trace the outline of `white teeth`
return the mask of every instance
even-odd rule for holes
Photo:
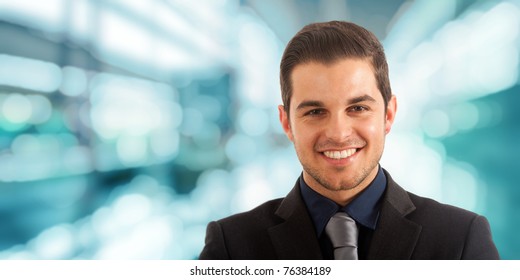
[[[356,152],[356,149],[347,149],[349,150],[335,151],[327,151],[323,152],[324,155],[330,158],[335,159],[341,159],[346,158],[352,155]]]

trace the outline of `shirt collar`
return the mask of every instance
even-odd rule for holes
[[[314,223],[317,235],[320,236],[329,220],[336,212],[343,211],[350,215],[358,223],[373,230],[375,229],[379,215],[379,201],[383,194],[386,188],[387,179],[380,165],[378,172],[375,178],[364,191],[359,194],[349,204],[342,208],[333,201],[319,194],[309,187],[305,182],[301,174],[299,181],[301,193],[310,215]]]

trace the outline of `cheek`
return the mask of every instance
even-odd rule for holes
[[[367,121],[367,122],[360,123],[358,131],[361,137],[365,138],[367,140],[373,139],[377,139],[383,137],[384,137],[385,131],[385,124],[382,122]]]
[[[310,146],[308,145],[312,146],[314,142],[316,142],[320,134],[319,130],[315,128],[311,128],[307,126],[303,125],[299,125],[301,126],[294,126],[292,132],[294,140],[293,139],[294,144],[303,147]]]

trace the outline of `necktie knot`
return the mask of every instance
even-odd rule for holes
[[[338,212],[330,219],[325,229],[326,234],[327,234],[333,246],[335,259],[358,259],[357,254],[357,249],[358,229],[355,221],[347,214],[343,212]]]

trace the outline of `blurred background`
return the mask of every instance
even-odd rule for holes
[[[278,76],[279,59],[288,40],[307,23],[337,19],[353,21],[373,31],[384,43],[390,68],[392,87],[400,105],[395,126],[388,137],[382,164],[405,189],[477,212],[488,217],[499,252],[504,259],[520,259],[520,189],[517,184],[520,164],[519,90],[520,1],[417,1],[215,0],[42,0],[0,0],[0,259],[195,259],[203,246],[206,223],[251,208],[268,199],[284,196],[293,186],[302,169],[278,122],[277,105],[281,103]]]

